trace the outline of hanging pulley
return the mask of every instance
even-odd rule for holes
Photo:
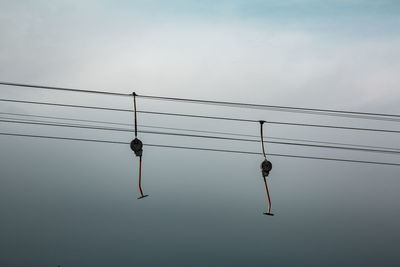
[[[267,197],[268,199],[267,212],[264,212],[265,215],[269,215],[272,216],[275,215],[271,213],[271,201],[267,184],[266,177],[268,177],[269,173],[272,169],[272,164],[271,162],[267,160],[264,147],[263,132],[263,124],[266,122],[261,120],[260,121],[260,126],[261,140],[263,156],[264,156],[264,161],[262,162],[260,167],[264,181]]]
[[[143,152],[143,143],[137,138],[135,138],[135,139],[131,141],[130,146],[133,151],[134,151],[135,155],[141,157]]]
[[[137,137],[137,125],[136,106],[136,93],[134,92],[132,93],[134,105],[134,113],[135,139],[131,141],[130,146],[130,148],[134,151],[135,155],[139,157],[139,167],[138,184],[141,196],[137,199],[141,199],[148,196],[149,195],[144,195],[141,186],[141,169],[142,161],[143,147],[143,143]]]
[[[263,177],[267,177],[272,168],[272,163],[266,159],[261,163],[260,169],[261,167],[262,175]]]

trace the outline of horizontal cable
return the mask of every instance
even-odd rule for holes
[[[298,158],[318,160],[336,161],[343,162],[359,163],[370,164],[382,165],[393,166],[400,166],[400,164],[396,163],[370,161],[336,158],[321,157],[307,156],[286,154],[269,153],[270,156],[286,157],[293,158]],[[36,138],[53,139],[57,140],[80,141],[93,142],[115,144],[119,144],[128,145],[128,142],[115,141],[92,139],[78,138],[49,136],[39,135],[10,133],[0,132],[0,135],[8,136],[29,137]],[[206,148],[197,147],[179,146],[170,145],[150,144],[144,144],[144,146],[154,147],[171,148],[193,150],[219,152],[236,153],[243,154],[258,155],[262,154],[258,152],[231,150],[220,149]]]
[[[131,126],[134,124],[126,123],[113,122],[107,121],[97,120],[93,120],[81,119],[65,117],[53,116],[48,116],[33,114],[14,113],[12,112],[0,112],[0,114],[15,116],[28,117],[38,118],[53,119],[71,121],[83,122],[96,123],[112,125]]]
[[[133,129],[122,128],[118,128],[104,127],[94,126],[75,124],[57,123],[39,122],[19,121],[11,120],[4,120],[0,119],[0,122],[12,123],[25,124],[38,125],[47,126],[66,127],[84,129],[101,130],[112,131],[129,132],[133,132]],[[274,141],[263,141],[266,143],[284,145],[298,146],[311,147],[331,149],[350,150],[357,151],[370,152],[381,153],[400,154],[400,151],[391,150],[373,149],[361,148],[353,147],[333,146],[323,145],[309,144],[288,142]],[[201,135],[166,132],[149,131],[141,130],[137,132],[149,134],[165,135],[185,137],[198,138],[214,139],[232,141],[256,142],[257,143],[261,141],[257,140],[241,138],[223,137],[219,136]]]
[[[148,95],[143,95],[137,94],[137,97],[159,100],[175,101],[201,104],[229,106],[235,107],[255,109],[265,109],[301,113],[305,113],[319,115],[337,116],[355,118],[365,119],[386,120],[399,121],[400,115],[396,114],[378,113],[353,111],[326,109],[313,108],[299,107],[276,105],[255,104],[251,103],[221,101],[209,100],[195,99],[171,97]],[[23,87],[39,89],[65,91],[83,93],[99,94],[121,96],[132,96],[132,94],[111,92],[112,91],[89,90],[72,88],[37,85],[6,82],[0,82],[0,85]]]
[[[215,101],[211,100],[193,99],[183,98],[169,97],[149,95],[142,95],[138,94],[137,97],[160,100],[183,102],[212,105],[228,106],[235,107],[255,109],[263,109],[279,111],[310,114],[334,116],[351,118],[366,119],[382,120],[389,121],[400,121],[400,115],[396,114],[378,113],[351,111],[339,110],[325,109],[309,108],[301,107],[285,106],[275,105],[255,104],[236,102]]]
[[[119,123],[107,121],[81,119],[71,118],[52,116],[44,116],[40,115],[26,114],[6,112],[0,112],[0,114],[3,114],[15,116],[20,116],[51,119],[84,122],[97,123],[109,125],[133,126],[133,124],[127,123]],[[305,139],[286,138],[280,137],[264,136],[264,138],[280,140],[303,142],[334,145],[347,146],[359,147],[366,148],[383,149],[390,150],[400,150],[400,148],[391,148],[379,146],[375,146],[352,144],[346,143],[332,142],[320,141]],[[138,124],[139,127],[155,129],[175,130],[180,131],[185,131],[201,133],[207,133],[223,135],[239,136],[246,137],[250,137],[259,138],[259,136],[257,135],[243,134],[227,132],[216,131],[200,130],[183,128],[167,127],[148,125]],[[16,119],[12,118],[2,117],[2,119]],[[47,122],[45,121],[38,121],[36,122]],[[31,121],[36,121],[35,119]]]
[[[40,85],[24,84],[18,83],[4,82],[0,82],[0,85],[14,86],[19,87],[23,87],[40,89],[51,90],[63,91],[74,92],[82,93],[101,94],[105,95],[126,96],[132,96],[132,94],[128,94],[113,92],[108,91],[90,90],[71,88],[64,87],[44,86]]]
[[[367,131],[377,132],[394,133],[400,133],[400,130],[379,129],[375,128],[348,127],[344,126],[325,125],[317,124],[294,123],[290,122],[272,121],[265,121],[269,124],[286,125],[292,126],[313,127],[321,128],[338,129],[348,130]],[[9,99],[0,99],[0,101],[7,102],[44,105],[65,107],[74,108],[80,108],[111,111],[129,112],[133,112],[133,110],[127,109],[114,108],[93,106],[81,105],[64,104],[32,101],[19,100]],[[159,115],[174,116],[195,118],[206,119],[222,120],[231,121],[258,123],[260,120],[254,120],[238,118],[197,115],[192,114],[172,113],[164,112],[142,111],[138,110],[137,113]]]

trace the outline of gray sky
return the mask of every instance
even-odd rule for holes
[[[0,141],[0,266],[125,266],[244,266],[295,266],[304,265],[391,266],[399,264],[398,252],[400,216],[398,167],[391,167],[270,157],[274,167],[269,179],[274,217],[264,217],[265,195],[259,167],[263,157],[220,153],[144,148],[143,187],[150,197],[141,201],[137,200],[137,159],[127,146],[33,139],[1,136]],[[400,3],[393,1],[259,1],[0,1],[0,80],[5,81],[155,95],[228,101],[399,114],[400,32]],[[190,104],[138,99],[138,109],[309,123],[321,123],[400,130],[396,123]],[[267,136],[400,147],[397,134],[374,133],[266,125],[265,130]],[[0,96],[4,98],[132,108],[132,100],[128,98],[82,95],[0,86]],[[0,103],[0,111],[133,123],[132,114]],[[228,122],[161,117],[139,114],[139,124],[258,134],[258,125]],[[130,142],[132,134],[73,129],[15,125],[0,123],[1,131],[104,139]],[[267,153],[278,153],[400,162],[399,157],[392,155],[267,145]],[[260,144],[140,135],[143,142],[260,151]]]

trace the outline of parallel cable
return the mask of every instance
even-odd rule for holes
[[[347,146],[378,149],[393,150],[400,150],[400,148],[392,148],[380,146],[374,146],[354,144],[347,143],[333,142],[321,141],[306,139],[287,138],[279,137],[268,136],[264,136],[264,138],[289,141],[304,142],[313,143],[334,145]],[[15,116],[20,116],[40,118],[73,121],[81,122],[98,123],[102,124],[111,125],[132,126],[132,124],[126,123],[121,123],[106,121],[81,119],[71,118],[52,116],[47,116],[28,114],[5,112],[0,112],[0,114],[10,115]],[[256,138],[260,136],[256,135],[244,134],[227,132],[217,131],[200,130],[184,128],[168,127],[148,125],[139,124],[137,125],[143,128],[158,129],[170,130],[183,131],[201,133],[236,136],[248,137],[252,137]],[[27,119],[22,119],[6,117],[0,117],[0,119],[10,120],[12,119],[25,120]],[[29,120],[27,121],[40,122],[46,122],[48,121],[34,120]],[[52,123],[58,123],[53,121]]]
[[[6,99],[2,98],[0,101],[5,102],[17,103],[26,104],[40,105],[51,106],[65,107],[72,108],[92,109],[95,110],[115,111],[124,112],[133,112],[132,110],[128,109],[113,108],[107,107],[92,106],[84,105],[67,104],[57,103],[44,102],[34,101],[20,100],[10,99]]]
[[[395,118],[400,119],[400,114],[377,113],[354,111],[328,109],[312,108],[288,106],[276,105],[270,105],[249,103],[220,101],[211,100],[195,99],[171,97],[148,95],[136,95],[139,97],[158,100],[176,101],[212,105],[219,105],[255,109],[269,109],[290,112],[294,112],[309,113],[319,115],[325,115],[357,118],[366,119],[385,120],[387,119],[397,121]],[[32,88],[49,90],[53,90],[73,92],[84,93],[99,94],[119,96],[129,96],[132,94],[112,92],[110,91],[90,90],[62,87],[47,86],[7,82],[0,82],[0,85]]]
[[[70,121],[84,122],[95,123],[105,124],[112,125],[131,126],[134,124],[126,123],[120,123],[108,121],[96,120],[81,119],[65,117],[53,116],[48,116],[31,114],[27,114],[10,112],[0,112],[0,114],[15,116],[30,117],[38,118],[51,119],[63,120]]]
[[[344,162],[359,163],[370,164],[382,165],[393,166],[400,166],[400,163],[381,162],[373,161],[368,161],[348,159],[338,158],[319,157],[298,155],[285,154],[269,153],[269,155],[273,156],[293,158],[297,158],[319,160],[333,161]],[[93,139],[79,138],[65,137],[41,135],[23,134],[11,133],[0,132],[0,135],[8,136],[27,137],[49,139],[61,140],[76,141],[80,141],[93,142],[115,144],[119,144],[128,145],[128,142],[117,141],[103,140]],[[197,147],[179,146],[172,145],[154,144],[144,144],[144,146],[166,148],[174,148],[179,149],[194,150],[216,152],[221,152],[242,154],[257,155],[263,155],[258,152],[244,151],[234,150],[218,149]]]
[[[101,130],[111,131],[128,132],[132,132],[132,129],[122,128],[117,128],[94,126],[85,125],[77,124],[55,123],[41,122],[17,121],[13,120],[4,120],[0,119],[0,122],[24,124],[38,125],[47,126],[64,127],[84,129]],[[330,149],[351,150],[355,151],[372,152],[379,153],[400,154],[400,151],[391,150],[373,149],[361,148],[353,147],[333,146],[323,145],[309,144],[288,142],[276,141],[262,141],[265,143],[284,145],[311,147]],[[259,141],[256,140],[241,138],[223,137],[219,136],[203,135],[185,134],[181,133],[163,132],[142,130],[137,132],[149,134],[165,135],[174,136],[186,137],[199,138],[214,139],[232,141],[257,142]]]
[[[338,129],[346,130],[369,131],[375,132],[396,133],[400,133],[400,130],[379,129],[375,128],[349,127],[344,126],[326,125],[317,124],[295,123],[291,122],[271,121],[265,121],[269,124],[286,125],[292,126],[313,127],[321,128]],[[137,111],[137,113],[172,116],[185,117],[205,119],[224,120],[228,121],[249,122],[253,123],[256,122],[260,122],[257,120],[246,119],[238,118],[226,117],[210,116],[190,114],[176,113],[163,112],[147,111]],[[80,108],[102,110],[113,111],[128,112],[132,112],[132,110],[116,108],[81,105],[64,104],[56,103],[40,102],[34,101],[16,100],[4,99],[0,99],[0,101],[9,102],[31,104],[45,105],[76,108]]]
[[[275,110],[287,112],[304,113],[306,114],[323,115],[345,117],[351,118],[368,119],[380,120],[395,121],[399,121],[400,115],[398,114],[376,113],[369,112],[351,111],[342,110],[324,109],[313,108],[297,107],[290,106],[272,105],[258,104],[238,102],[232,102],[220,101],[197,99],[182,98],[172,97],[156,96],[152,95],[138,95],[138,97],[160,100],[183,102],[212,105],[229,106],[242,108],[257,109],[262,109]]]
[[[51,90],[64,91],[81,93],[102,94],[106,95],[123,96],[130,96],[130,94],[119,93],[115,92],[106,91],[92,90],[81,89],[62,87],[46,86],[40,85],[24,84],[18,83],[4,82],[0,82],[0,85],[14,86],[19,87],[23,87],[40,89]]]

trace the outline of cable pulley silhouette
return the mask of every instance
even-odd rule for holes
[[[143,149],[143,145],[142,141],[137,138],[137,123],[136,104],[136,94],[134,91],[132,94],[133,98],[134,108],[134,119],[135,135],[135,139],[131,141],[130,146],[130,148],[134,151],[135,155],[139,157],[139,165],[138,184],[141,196],[137,199],[141,199],[148,196],[149,195],[144,195],[143,192],[141,185],[141,171],[142,159]]]
[[[260,166],[264,182],[267,196],[268,201],[267,212],[264,212],[264,215],[268,215],[272,216],[275,215],[271,213],[271,201],[267,184],[266,177],[268,177],[269,173],[272,169],[272,164],[271,162],[267,160],[265,152],[263,137],[263,124],[266,122],[262,120],[260,120],[260,126],[261,140],[262,150],[264,158],[264,160],[261,164]]]

